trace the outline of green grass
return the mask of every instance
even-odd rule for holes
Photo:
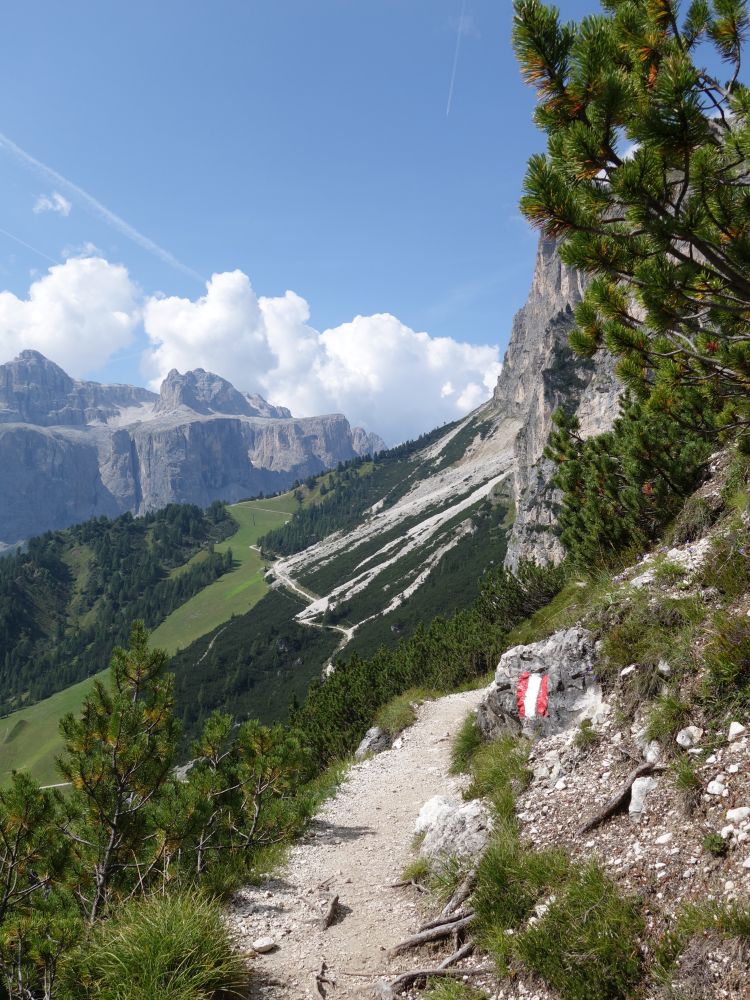
[[[283,507],[288,498],[288,494],[277,498],[247,502],[234,505],[229,510],[239,526],[235,534],[214,548],[221,553],[231,549],[235,564],[233,570],[219,578],[172,613],[153,633],[152,644],[173,653],[209,632],[234,615],[244,614],[254,606],[268,590],[264,579],[265,565],[257,551],[251,547],[266,532],[285,523],[290,518],[287,511],[265,506],[277,502]]]
[[[61,742],[58,731],[59,720],[65,713],[78,711],[85,696],[91,688],[92,679],[86,679],[26,709],[20,710],[0,720],[0,782],[6,781],[13,770],[27,770],[43,784],[53,784],[61,780],[54,763],[55,757],[61,750]]]
[[[416,719],[415,705],[436,696],[435,692],[420,688],[411,688],[402,694],[395,697],[380,709],[375,717],[374,724],[394,737],[413,724]]]
[[[474,756],[483,744],[483,736],[477,724],[475,713],[473,711],[465,718],[453,739],[451,751],[450,773],[455,774],[467,773]]]
[[[274,498],[240,503],[229,508],[239,527],[233,536],[216,546],[217,551],[232,550],[236,568],[211,584],[172,613],[153,633],[152,644],[173,654],[235,615],[246,614],[269,590],[263,578],[264,565],[256,551],[250,548],[266,531],[285,522],[297,504],[291,492]],[[51,784],[60,780],[53,760],[62,748],[57,725],[66,712],[77,712],[94,679],[89,678],[0,720],[0,781],[5,780],[13,770],[27,770],[42,783]],[[106,669],[96,676],[106,677]]]
[[[194,892],[132,900],[100,926],[71,958],[63,982],[63,995],[78,1000],[156,1000],[211,1000],[219,995],[241,997],[240,990],[247,984],[248,973],[241,959],[234,951],[218,904]]]

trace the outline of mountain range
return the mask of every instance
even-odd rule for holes
[[[356,457],[386,448],[379,436],[351,426],[341,413],[295,420],[287,408],[271,405],[260,396],[241,393],[226,380],[201,368],[181,374],[173,369],[163,381],[159,395],[142,388],[75,380],[37,351],[25,350],[14,360],[0,366],[0,463],[6,472],[0,479],[0,546],[9,546],[46,530],[62,528],[97,515],[114,516],[128,511],[136,516],[178,501],[205,507],[217,499],[230,501],[285,489],[298,480]]]

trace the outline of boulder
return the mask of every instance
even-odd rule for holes
[[[558,632],[541,642],[513,647],[504,653],[500,660],[493,683],[488,689],[477,710],[477,723],[485,738],[492,739],[506,732],[548,736],[576,726],[586,717],[596,721],[609,710],[603,700],[601,688],[593,673],[596,656],[596,645],[592,633],[580,626]]]
[[[481,854],[487,844],[492,825],[491,814],[485,803],[480,800],[473,800],[468,802],[437,796],[423,805],[415,826],[415,832],[425,834],[420,850],[422,855],[438,862],[450,858],[473,858]]]
[[[372,727],[368,731],[355,752],[355,760],[363,760],[369,754],[376,754],[384,751],[390,748],[391,744],[391,740],[389,734],[378,727]]]

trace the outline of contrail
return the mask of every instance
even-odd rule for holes
[[[448,118],[451,108],[458,62],[465,15],[466,4],[466,0],[462,0],[461,14],[458,22],[457,35],[453,64],[446,110],[446,116]]]
[[[0,146],[25,165],[67,191],[87,208],[92,213],[140,247],[174,268],[203,283],[206,279],[193,269],[184,264],[168,251],[140,232],[83,189],[25,151],[0,131]]]
[[[61,264],[60,262],[37,248],[26,242],[19,237],[1,227],[0,228],[0,233],[6,236],[55,265]]]

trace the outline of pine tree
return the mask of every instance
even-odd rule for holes
[[[601,0],[603,12],[576,23],[562,23],[558,10],[535,0],[515,0],[514,45],[525,79],[537,89],[536,123],[547,133],[547,152],[530,158],[521,209],[527,218],[549,236],[561,239],[562,260],[594,277],[577,312],[572,344],[579,353],[590,356],[603,344],[619,358],[618,374],[638,398],[705,431],[715,429],[705,413],[718,412],[718,425],[726,434],[750,428],[750,195],[750,92],[739,79],[743,47],[750,24],[746,0]],[[710,71],[703,62],[710,50],[726,68],[728,80]]]
[[[168,658],[163,650],[149,650],[147,630],[141,621],[132,625],[130,649],[116,649],[112,657],[109,686],[97,681],[91,694],[86,698],[79,720],[69,713],[60,724],[66,747],[58,763],[62,774],[74,787],[67,805],[77,872],[76,891],[82,910],[92,924],[114,893],[127,894],[135,884],[146,885],[161,859],[158,841],[149,836],[153,829],[152,803],[167,781],[174,763],[180,728],[173,714],[172,675],[165,674]]]
[[[676,514],[695,487],[711,448],[704,436],[689,431],[667,415],[650,413],[641,403],[626,396],[619,416],[610,432],[584,440],[579,436],[579,421],[559,410],[554,416],[555,427],[545,454],[557,464],[555,483],[564,493],[559,519],[562,541],[578,570],[590,571],[615,562],[624,554],[642,550]]]

